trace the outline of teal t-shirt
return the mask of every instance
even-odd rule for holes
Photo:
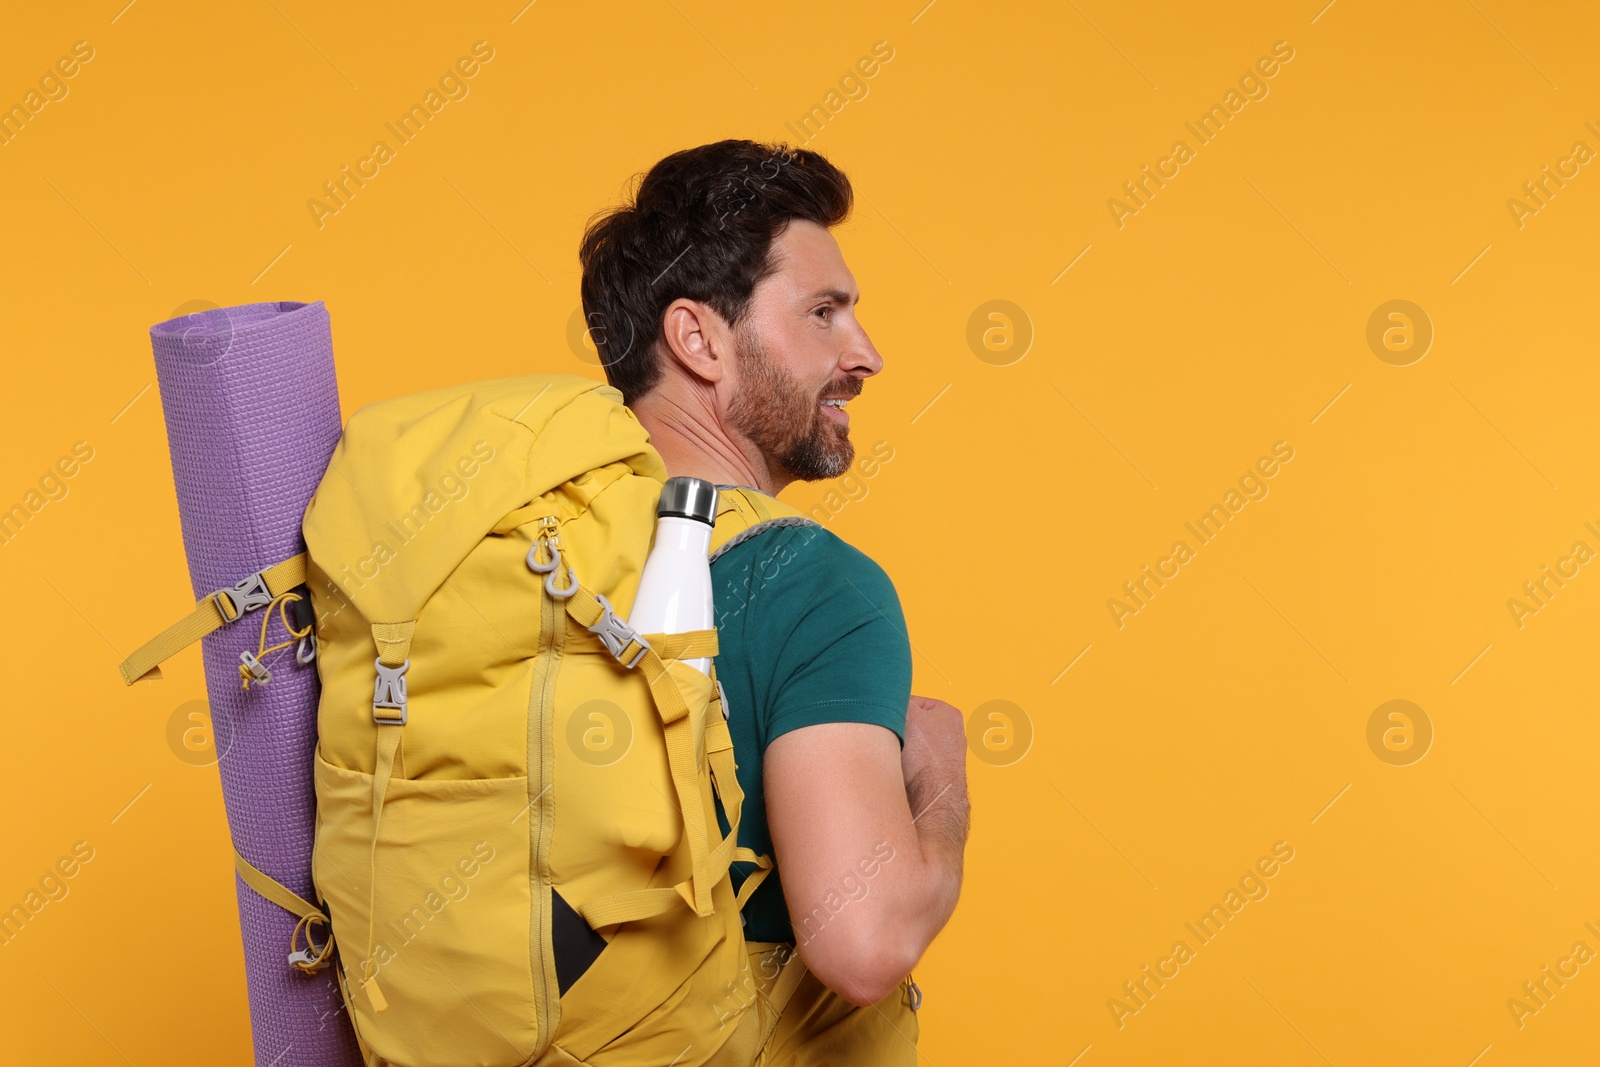
[[[887,574],[872,559],[819,525],[770,528],[722,554],[711,564],[719,648],[715,667],[725,695],[739,783],[744,794],[738,844],[769,856],[774,855],[762,786],[765,747],[788,730],[829,722],[872,722],[893,731],[903,744],[912,673],[910,644],[898,595]],[[775,870],[747,901],[745,935],[751,941],[793,941],[779,870]],[[740,862],[733,867],[732,882],[737,889],[754,865]]]

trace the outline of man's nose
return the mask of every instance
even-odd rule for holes
[[[863,377],[869,377],[881,372],[883,365],[883,359],[863,328],[849,348],[842,362],[843,369]]]

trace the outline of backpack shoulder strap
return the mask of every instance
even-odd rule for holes
[[[714,563],[721,555],[740,544],[770,529],[791,526],[813,526],[820,525],[813,520],[803,516],[784,516],[764,520],[747,527],[724,542],[710,553],[709,560]]]
[[[749,487],[732,485],[719,485],[717,513],[712,537],[710,558],[713,562],[726,551],[769,529],[788,526],[821,525],[797,509],[774,497]]]

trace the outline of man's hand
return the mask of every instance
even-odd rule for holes
[[[924,852],[952,857],[959,885],[961,859],[969,830],[969,808],[965,764],[967,749],[963,716],[958,709],[941,700],[913,695],[908,708],[905,745],[901,757],[908,802]]]
[[[776,858],[799,950],[820,981],[853,1003],[864,1006],[883,999],[912,968],[953,912],[959,893],[968,821],[963,720],[960,711],[941,701],[914,696],[908,708],[904,749],[890,730],[872,724],[840,722],[803,727],[776,738],[765,751],[764,786]]]
[[[908,706],[904,747],[901,754],[903,777],[909,792],[911,786],[925,770],[945,769],[951,774],[958,774],[964,783],[966,748],[963,717],[957,709],[942,700],[913,695]]]

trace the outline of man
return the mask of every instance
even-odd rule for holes
[[[832,533],[815,525],[765,530],[714,562],[722,680],[745,798],[739,844],[773,856],[777,868],[745,907],[746,938],[751,943],[794,942],[808,973],[763,1062],[914,1063],[918,991],[908,974],[955,909],[969,822],[962,715],[947,703],[910,695],[911,650],[896,590],[880,566]],[[649,432],[670,473],[776,494],[789,483],[838,477],[854,460],[846,404],[884,364],[854,311],[859,294],[830,229],[848,218],[853,195],[847,178],[817,153],[731,140],[671,154],[643,177],[632,202],[591,222],[581,246],[585,314],[609,379]]]

